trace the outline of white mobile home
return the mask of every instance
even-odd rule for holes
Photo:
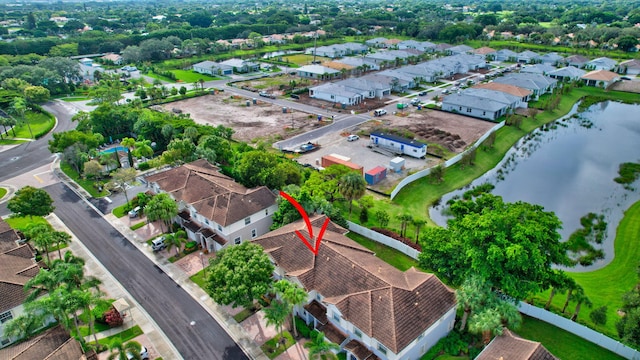
[[[381,147],[395,152],[399,154],[403,154],[418,158],[426,157],[427,145],[415,140],[405,138],[391,134],[379,132],[372,132],[370,135],[370,140],[372,145]]]

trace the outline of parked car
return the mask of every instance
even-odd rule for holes
[[[387,111],[384,109],[378,109],[374,111],[374,116],[381,116],[387,114]]]
[[[418,106],[421,102],[421,100],[417,98],[415,98],[410,101],[410,104],[414,106]]]
[[[146,347],[144,346],[141,347],[140,358],[143,360],[148,360],[149,358],[148,351]],[[132,354],[128,353],[127,352],[127,357],[129,360],[134,359],[134,356]]]
[[[427,91],[421,91],[421,93],[420,91],[418,95],[420,96],[424,96],[427,95]]]
[[[623,80],[631,80],[631,78],[624,76],[619,79]]]
[[[129,218],[135,218],[139,216],[140,214],[141,208],[142,207],[138,206],[128,212],[128,214]]]
[[[450,93],[450,90],[448,89],[444,89],[442,92],[442,94],[446,94],[445,95]]]
[[[165,237],[163,236],[161,236],[153,240],[152,241],[152,245],[151,245],[153,252],[157,252],[165,249],[167,246],[165,242]]]
[[[265,91],[260,91],[259,94],[259,96],[274,99],[276,98],[275,95],[272,94]]]
[[[347,141],[349,141],[350,142],[359,140],[359,136],[354,134],[352,134],[347,137]]]

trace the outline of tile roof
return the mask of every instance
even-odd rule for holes
[[[540,74],[524,73],[513,73],[503,77],[499,77],[493,80],[493,82],[503,83],[512,85],[524,88],[531,90],[536,90],[545,89],[558,82],[553,79]]]
[[[513,85],[491,82],[489,83],[483,83],[475,85],[474,88],[481,88],[498,91],[510,94],[515,96],[522,97],[533,95],[531,91],[527,89],[518,87]]]
[[[582,76],[587,73],[586,71],[573,66],[568,66],[558,69],[557,69],[548,73],[549,76],[568,77],[573,77],[577,78]]]
[[[223,226],[227,226],[245,218],[275,204],[276,196],[265,186],[249,189],[237,183],[231,178],[220,173],[219,169],[209,164],[204,158],[196,161],[159,173],[147,177],[147,181],[158,184],[161,189],[169,194],[177,201],[183,201],[189,204],[201,215]]]
[[[565,58],[565,61],[568,63],[580,64],[584,64],[590,61],[590,59],[584,56],[580,55],[572,55]]]
[[[611,81],[620,76],[619,74],[610,71],[604,70],[595,70],[588,73],[587,73],[580,78],[590,80],[605,81]]]
[[[27,244],[19,246],[14,244],[15,248],[4,252],[0,254],[0,284],[0,313],[11,309],[23,303],[28,294],[24,289],[24,284],[39,272],[39,267],[34,258],[35,256],[31,247]]]
[[[297,230],[309,239],[309,235],[303,221],[297,221],[262,236],[253,242],[262,246],[280,268],[289,276],[297,277],[307,291],[315,290],[323,296],[326,303],[334,304],[342,314],[344,318],[369,336],[376,339],[396,354],[408,345],[427,329],[433,325],[456,305],[454,291],[447,287],[434,275],[421,272],[413,268],[402,272],[376,257],[374,253],[341,234],[345,229],[333,227],[326,230],[317,256],[313,255],[299,239],[294,231]],[[319,225],[326,217],[316,215],[313,219],[313,230],[316,235],[320,230]]]
[[[491,342],[476,358],[476,360],[493,360],[497,359],[512,360],[559,360],[545,348],[540,343],[520,338],[507,329],[505,329],[502,335],[495,337]]]
[[[619,65],[622,67],[633,68],[640,68],[640,59],[632,59],[621,62]]]
[[[14,229],[11,228],[4,220],[0,218],[0,252],[7,251],[16,247],[16,241],[20,239],[20,238]]]
[[[65,329],[60,326],[57,326],[52,328],[32,339],[0,350],[0,358],[8,360],[31,360],[35,359],[58,360],[69,360],[82,359],[84,354],[79,342],[71,337]]]
[[[496,50],[486,46],[476,49],[472,50],[472,53],[480,55],[485,55],[496,52]]]
[[[359,341],[353,339],[347,343],[343,348],[349,351],[359,360],[375,360],[380,359],[363,344]]]

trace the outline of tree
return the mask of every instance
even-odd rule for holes
[[[594,324],[599,325],[601,326],[606,324],[607,320],[607,314],[608,306],[604,305],[593,310],[589,315],[590,319],[592,320]]]
[[[454,218],[448,221],[448,229],[430,230],[428,240],[421,243],[423,250],[419,258],[422,266],[432,270],[452,284],[459,285],[469,274],[477,274],[508,295],[520,300],[549,287],[553,272],[552,265],[570,266],[572,262],[567,255],[567,245],[561,242],[559,232],[561,223],[555,214],[545,211],[541,206],[529,204],[524,202],[504,203],[501,197],[486,193],[476,197],[465,194],[462,199],[454,201],[449,208]]]
[[[305,348],[309,349],[309,359],[321,359],[325,356],[332,356],[334,359],[333,351],[339,351],[340,349],[339,345],[325,340],[325,336],[324,333],[317,330],[313,330],[311,334],[311,341],[304,344]]]
[[[617,42],[618,48],[624,51],[629,52],[633,51],[638,44],[638,40],[636,36],[626,35],[628,36],[623,36],[618,39]]]
[[[443,183],[446,170],[446,168],[441,164],[434,167],[432,167],[429,176],[430,179],[437,183]]]
[[[178,205],[167,193],[161,193],[154,196],[144,208],[144,213],[146,214],[148,221],[162,220],[165,225],[167,225],[167,231],[172,231],[173,227],[173,219],[178,213]]]
[[[187,91],[187,88],[185,86],[181,86],[178,91],[181,96],[185,96]]]
[[[114,188],[118,188],[122,190],[125,196],[127,205],[129,204],[128,194],[127,193],[127,189],[128,183],[134,180],[136,176],[136,170],[133,168],[119,168],[111,175],[112,179],[108,185]]]
[[[278,334],[282,333],[282,327],[289,315],[290,311],[288,305],[283,301],[279,300],[275,300],[271,302],[270,307],[264,308],[265,318],[267,321],[267,326],[274,325]],[[281,339],[284,340],[284,338]]]
[[[165,235],[165,242],[168,251],[175,246],[176,250],[176,256],[178,256],[181,249],[182,244],[184,244],[187,240],[187,233],[183,230],[176,231],[178,232]]]
[[[580,287],[574,292],[573,297],[574,301],[576,301],[576,306],[574,312],[569,320],[576,321],[578,316],[581,309],[582,304],[584,304],[589,307],[591,307],[592,303],[585,293],[583,288],[581,287]]]
[[[143,360],[140,354],[142,347],[138,342],[132,341],[123,344],[121,340],[115,339],[109,344],[109,348],[110,354],[107,359],[110,360],[132,360],[130,359]]]
[[[31,138],[34,138],[32,130],[29,123],[25,118],[25,114],[27,109],[27,104],[26,100],[22,97],[16,97],[11,103],[10,112],[18,117],[18,122],[22,124],[26,124],[29,130]]]
[[[418,242],[419,237],[420,233],[420,229],[427,223],[427,221],[423,219],[416,218],[414,219],[413,220],[413,225],[415,226],[416,236],[416,245]]]
[[[46,216],[53,212],[55,208],[53,205],[53,200],[45,190],[39,189],[29,186],[25,186],[17,191],[7,204],[8,209],[18,216],[29,216],[31,219],[34,216]]]
[[[295,307],[301,305],[305,304],[308,297],[308,295],[305,290],[295,283],[282,279],[273,284],[273,288],[275,289],[276,293],[287,307],[287,315],[291,315],[291,322],[293,325],[295,338],[298,336],[295,320],[293,318],[293,311]]]
[[[44,103],[49,100],[50,96],[50,92],[47,88],[40,86],[29,86],[24,89],[24,95],[26,99],[29,103],[36,104]]]
[[[51,239],[52,243],[56,245],[59,258],[62,258],[61,250],[61,246],[69,244],[71,241],[71,235],[63,231],[55,231],[51,233]]]
[[[87,176],[92,176],[96,178],[100,178],[101,174],[102,174],[103,168],[102,164],[96,160],[91,160],[89,161],[84,163],[84,174]]]
[[[338,182],[338,189],[341,195],[348,201],[349,205],[349,216],[351,215],[352,211],[353,200],[356,200],[360,198],[365,194],[366,190],[366,183],[363,177],[358,173],[354,172],[350,172],[341,177]]]
[[[401,237],[405,237],[407,225],[413,221],[413,217],[409,214],[405,213],[397,216],[397,219],[401,221],[400,235]]]
[[[387,226],[389,221],[389,213],[384,210],[381,209],[376,211],[376,218],[381,227],[383,227],[383,228]]]
[[[206,289],[213,300],[220,304],[227,305],[248,307],[252,305],[253,301],[266,293],[271,286],[274,267],[269,258],[260,246],[249,242],[224,249],[218,253],[216,257],[210,261]]]

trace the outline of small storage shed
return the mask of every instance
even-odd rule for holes
[[[391,169],[395,172],[401,172],[401,171],[405,164],[405,159],[404,159],[400,157],[397,157],[390,160],[390,165]]]
[[[385,178],[386,178],[386,173],[387,169],[382,166],[378,166],[370,170],[365,173],[365,181],[370,185],[374,185],[376,184]]]
[[[323,168],[336,164],[340,164],[348,167],[354,170],[359,172],[362,176],[364,172],[363,166],[347,161],[343,160],[344,157],[340,156],[341,158],[336,157],[332,155],[326,155],[321,158],[321,163]]]

